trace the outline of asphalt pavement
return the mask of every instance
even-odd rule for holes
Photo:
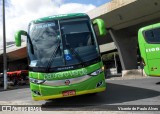
[[[89,110],[87,111],[94,110],[112,110],[112,108],[116,108],[113,106],[130,106],[135,105],[133,106],[146,105],[160,105],[160,78],[156,77],[151,77],[147,78],[129,79],[122,80],[118,79],[111,80],[113,79],[106,79],[107,87],[106,91],[93,95],[85,95],[66,98],[44,101],[33,101],[31,98],[30,92],[29,85],[22,86],[5,91],[1,88],[0,93],[0,104],[3,105],[9,105],[13,104],[20,105],[41,105],[47,110]]]

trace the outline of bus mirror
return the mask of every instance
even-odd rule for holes
[[[15,42],[17,47],[20,47],[21,45],[21,35],[27,36],[27,32],[22,30],[20,30],[16,32],[15,37]]]
[[[101,36],[106,35],[107,31],[106,30],[104,21],[101,19],[95,19],[93,22],[94,25],[97,24],[99,31],[99,33]]]

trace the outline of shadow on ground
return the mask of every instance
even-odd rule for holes
[[[107,88],[105,92],[103,92],[93,95],[85,95],[72,97],[59,99],[54,100],[50,100],[43,104],[42,105],[43,108],[49,110],[76,110],[80,108],[83,109],[84,107],[84,110],[89,109],[104,107],[106,106],[104,105],[113,105],[116,103],[120,103],[132,101],[149,98],[155,97],[160,95],[160,92],[148,89],[141,88],[128,86],[115,84],[109,83],[107,83]]]
[[[160,85],[160,82],[155,83],[158,85]]]

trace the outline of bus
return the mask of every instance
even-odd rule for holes
[[[28,32],[24,31],[25,30],[20,30],[16,32],[15,37],[16,46],[21,46],[21,37],[26,35],[27,39],[27,50],[29,61],[29,71],[30,87],[33,100],[46,100],[67,97],[80,95],[85,94],[92,94],[100,92],[105,91],[106,87],[104,72],[104,69],[96,36],[96,33],[93,27],[94,26],[96,27],[99,35],[106,35],[106,30],[104,22],[102,19],[95,19],[92,23],[88,15],[84,13],[74,13],[72,14],[65,14],[50,16],[31,21],[28,27]]]
[[[144,69],[145,74],[149,76],[160,76],[160,23],[156,23],[158,24],[154,24],[144,27],[140,28],[138,32],[138,40],[140,52],[142,60],[142,62]]]

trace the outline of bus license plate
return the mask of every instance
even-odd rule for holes
[[[74,90],[70,90],[68,91],[64,91],[62,92],[63,96],[69,96],[76,95],[76,91]]]

